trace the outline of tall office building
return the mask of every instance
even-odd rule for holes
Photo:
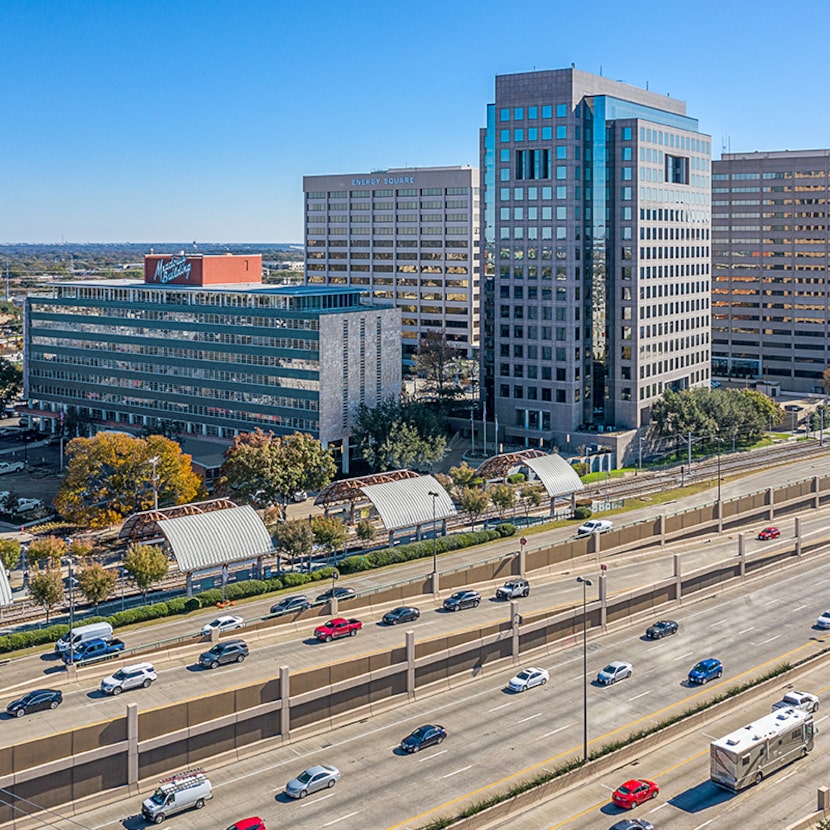
[[[712,375],[722,380],[755,381],[796,393],[822,393],[822,373],[830,366],[830,149],[794,151],[730,153],[713,163],[712,203],[713,259],[712,319]]]
[[[495,102],[487,107],[487,125],[481,132],[482,205],[485,270],[482,366],[489,411],[499,419],[499,441],[521,445],[557,445],[570,450],[588,442],[586,433],[630,431],[648,423],[652,404],[666,390],[708,385],[710,313],[710,138],[701,132],[682,101],[573,69],[496,76]]]
[[[428,330],[441,331],[463,359],[477,357],[479,341],[479,173],[474,167],[394,168],[374,173],[305,176],[303,180],[305,208],[306,282],[312,284],[358,286],[369,292],[375,304],[400,307],[402,315],[403,362],[410,365],[420,337]]]

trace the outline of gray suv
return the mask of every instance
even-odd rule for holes
[[[497,589],[496,594],[496,599],[505,600],[523,597],[527,597],[530,591],[530,587],[528,581],[522,578],[516,578],[507,581],[503,586]]]
[[[243,662],[250,652],[247,645],[243,640],[235,639],[222,642],[216,644],[208,651],[201,654],[199,658],[199,664],[204,667],[209,668],[215,668],[222,664],[233,662]]]

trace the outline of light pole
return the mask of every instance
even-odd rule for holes
[[[121,587],[121,610],[124,611],[125,607],[125,578],[126,572],[125,568],[123,566],[119,567]]]
[[[721,500],[721,476],[720,455],[720,451],[721,439],[717,437],[717,501],[720,508]]]
[[[69,608],[69,665],[74,665],[74,645],[73,641],[74,619],[74,603],[73,568],[72,557],[68,556],[68,563],[69,599],[70,597]]]
[[[592,586],[592,580],[581,577],[577,577],[577,582],[582,584],[583,592],[583,761],[587,763],[588,757],[588,736],[587,703],[587,603],[586,591],[587,587]]]
[[[153,456],[147,461],[152,467],[152,480],[151,478],[153,489],[153,509],[158,511],[158,483],[157,466],[161,459],[157,456]]]
[[[436,518],[436,501],[439,496],[438,492],[430,491],[427,494],[432,498],[433,514],[433,569],[432,573],[437,574],[437,541]]]

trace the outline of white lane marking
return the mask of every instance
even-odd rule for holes
[[[795,769],[785,775],[781,778],[780,777],[779,781],[782,781],[790,777],[795,774],[799,770]]]
[[[749,632],[755,630],[755,626],[753,626],[738,632],[737,635],[738,636]]]
[[[645,696],[651,694],[651,690],[648,690],[632,697],[628,699],[629,702],[633,701],[637,699]]]
[[[674,658],[675,661],[680,661],[678,660],[684,659],[688,657],[694,653],[693,651],[689,651],[685,653]]]
[[[311,801],[305,800],[302,801],[300,807],[304,808],[323,800],[327,799],[334,796],[334,792],[330,792],[322,797],[316,798]]]
[[[613,792],[615,788],[612,788],[611,786],[603,784],[601,784],[601,787]]]
[[[441,777],[445,779],[470,769],[473,765],[470,765],[454,771]]]
[[[540,712],[533,715],[531,715],[519,720],[518,723],[523,723],[530,720],[534,719],[542,715],[544,713]]]
[[[812,586],[813,585],[818,585],[823,584],[829,580],[826,578],[818,581],[811,581]]]
[[[533,740],[537,740],[543,738],[548,737],[561,731],[573,725],[573,721],[566,724],[543,734]]]
[[[777,597],[766,602],[762,603],[762,605],[767,606],[771,605],[779,601]]]
[[[445,753],[449,750],[445,749],[432,754],[432,755],[422,757],[418,759],[418,763],[426,761],[431,760]]]
[[[830,716],[826,715],[816,721],[816,723],[820,723],[822,722]]]
[[[663,808],[669,806],[669,802],[664,802],[646,813],[649,814],[654,813]]]
[[[723,619],[709,625],[709,627],[715,627],[727,622],[727,619]]]
[[[512,703],[508,702],[492,708],[487,711],[489,712],[493,712],[511,705],[511,704]]]
[[[360,811],[354,811],[338,818],[321,825],[323,827],[328,827],[333,825],[341,821],[349,818],[357,814]]]
[[[714,819],[710,819],[705,822],[701,824],[696,826],[693,830],[701,830],[701,828],[705,827],[710,824],[713,820]]]
[[[761,645],[766,644],[774,640],[779,638],[780,635],[775,635],[765,640],[758,643],[755,643],[755,645]]]
[[[805,604],[792,609],[791,609],[790,613],[800,610],[805,609],[803,608],[809,607]]]

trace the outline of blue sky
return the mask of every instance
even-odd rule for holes
[[[478,132],[494,94],[494,75],[571,65],[686,100],[688,111],[712,137],[715,158],[726,141],[733,151],[830,147],[830,109],[827,105],[830,52],[820,44],[830,22],[830,3],[808,2],[609,2],[423,0],[417,3],[260,0],[0,0],[0,84],[4,113],[0,130],[0,242],[108,242],[127,241],[302,242],[302,175],[359,172],[388,167],[478,163]]]

